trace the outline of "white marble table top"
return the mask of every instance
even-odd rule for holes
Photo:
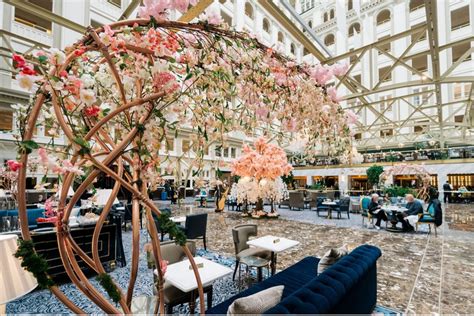
[[[246,243],[251,246],[252,246],[271,251],[277,253],[284,251],[295,246],[299,244],[299,241],[292,240],[285,238],[268,235],[256,239],[250,240]]]
[[[188,292],[197,289],[197,282],[193,271],[190,267],[190,263],[188,259],[176,263],[168,265],[167,270],[164,277],[167,282],[184,292]],[[233,272],[233,270],[225,266],[204,258],[202,257],[193,257],[197,265],[202,264],[202,267],[198,268],[199,273],[203,286],[207,286],[211,284],[216,280]],[[157,272],[155,269],[155,275]]]
[[[176,223],[182,223],[186,222],[186,217],[184,216],[176,216],[174,217],[170,217],[171,221],[175,222]]]
[[[382,206],[381,209],[386,211],[390,211],[403,212],[407,210],[408,209],[404,207],[400,207],[395,205],[388,205],[386,206]]]

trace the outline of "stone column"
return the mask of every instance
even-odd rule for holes
[[[244,27],[245,7],[245,1],[234,1],[234,16],[233,21],[234,19],[234,25],[237,31],[242,31],[243,27]]]

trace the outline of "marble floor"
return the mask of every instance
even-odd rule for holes
[[[322,256],[328,249],[346,244],[353,247],[365,243],[377,246],[384,252],[378,263],[378,305],[384,306],[408,313],[446,313],[474,314],[474,301],[472,297],[474,291],[474,209],[472,205],[451,204],[444,207],[444,224],[438,228],[438,236],[425,232],[409,233],[391,233],[383,230],[379,231],[362,227],[360,214],[351,214],[351,219],[334,219],[330,220],[317,217],[316,212],[307,210],[299,211],[280,210],[281,215],[280,219],[260,220],[242,218],[239,213],[230,211],[217,214],[211,209],[194,208],[178,213],[192,213],[209,212],[208,229],[208,249],[221,254],[232,256],[234,251],[231,235],[232,226],[242,223],[258,223],[259,235],[272,235],[288,237],[299,241],[300,245],[278,256],[278,269],[283,269],[309,255]]]

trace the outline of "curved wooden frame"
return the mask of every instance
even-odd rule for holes
[[[148,197],[146,183],[143,179],[139,155],[136,151],[127,152],[128,147],[137,148],[144,127],[153,117],[155,111],[163,111],[174,101],[159,103],[167,96],[166,92],[155,87],[146,97],[141,96],[144,88],[140,80],[135,81],[136,99],[127,100],[123,82],[111,56],[109,49],[98,34],[104,31],[105,27],[96,29],[88,28],[87,34],[69,49],[63,64],[52,68],[49,77],[65,72],[77,57],[75,48],[88,52],[98,52],[102,55],[92,65],[92,71],[96,71],[99,64],[107,64],[118,89],[118,107],[101,118],[82,117],[89,132],[80,139],[80,143],[93,141],[96,145],[94,154],[78,143],[68,117],[64,117],[61,97],[56,90],[48,86],[48,79],[38,92],[35,100],[28,110],[25,127],[22,131],[22,142],[32,141],[33,132],[47,97],[51,97],[52,109],[59,125],[70,145],[70,162],[80,168],[87,164],[92,166],[91,170],[81,182],[71,199],[67,202],[67,191],[76,178],[76,173],[68,172],[64,174],[58,205],[57,241],[59,250],[66,272],[72,281],[86,296],[106,313],[116,314],[121,312],[90,283],[79,267],[76,257],[80,258],[91,268],[100,274],[105,273],[100,261],[97,245],[100,232],[120,189],[124,189],[132,194],[132,248],[131,275],[126,293],[116,285],[120,296],[119,302],[123,312],[129,314],[138,268],[140,235],[139,230],[139,217],[140,205],[144,208],[159,278],[158,287],[160,313],[164,314],[162,257],[160,251],[160,243],[152,214],[159,216],[161,213]],[[115,181],[112,191],[96,224],[93,235],[92,257],[84,253],[70,235],[69,220],[73,207],[85,191],[102,172]],[[116,33],[122,32],[122,27],[134,27],[138,26],[162,29],[172,33],[176,30],[203,35],[212,33],[216,37],[226,37],[231,40],[244,42],[249,40],[245,33],[222,29],[206,22],[191,24],[173,21],[160,21],[144,19],[125,20],[108,25]],[[348,129],[343,112],[339,105],[328,97],[327,90],[324,84],[319,84],[315,81],[314,86],[323,97],[321,103],[314,103],[313,106],[320,106],[323,101],[337,107],[335,112],[334,126],[345,126],[343,135],[338,136],[328,117],[324,117],[319,120],[310,119],[306,121],[302,120],[303,128],[325,126],[323,136],[327,139],[347,138]],[[25,240],[31,240],[28,224],[25,195],[26,179],[29,151],[21,151],[20,163],[26,167],[19,170],[18,191],[19,212],[22,233]],[[104,127],[119,115],[123,115],[130,126],[126,135],[121,135],[120,141],[115,142]],[[200,301],[200,314],[205,313],[203,287],[196,264],[188,248],[184,244],[183,249],[190,261],[197,282]],[[290,62],[294,64],[292,60],[280,55],[257,41],[251,41],[251,49],[257,49],[263,54],[275,55],[282,63]],[[146,47],[139,47],[125,43],[124,46],[127,50],[142,54],[152,66],[154,62],[154,51]],[[86,313],[65,296],[57,287],[53,286],[51,290],[63,303],[75,313]],[[299,77],[312,79],[312,71],[308,67],[296,66],[291,68]],[[131,166],[131,174],[124,172],[124,164]],[[141,107],[141,111],[132,112],[134,107]],[[318,133],[313,140],[322,136]],[[283,95],[283,88],[277,95]],[[210,48],[214,43],[208,43]]]
[[[130,307],[138,270],[139,256],[139,217],[140,205],[144,206],[148,223],[147,228],[150,234],[155,262],[161,262],[160,241],[152,214],[161,215],[160,211],[148,197],[145,183],[138,181],[141,177],[140,168],[125,151],[128,146],[135,144],[135,138],[140,131],[136,126],[116,145],[102,127],[118,114],[124,114],[129,118],[129,109],[143,105],[146,110],[145,114],[137,120],[139,124],[146,124],[156,106],[153,101],[165,96],[164,91],[158,91],[144,98],[138,98],[130,102],[126,101],[123,85],[106,47],[97,34],[102,28],[96,30],[89,28],[88,33],[79,44],[92,39],[97,45],[112,72],[121,95],[122,105],[98,121],[87,121],[90,129],[84,139],[87,141],[94,140],[101,148],[104,158],[99,161],[96,155],[80,153],[81,147],[74,142],[75,136],[72,130],[64,119],[57,92],[53,90],[51,94],[53,108],[60,126],[74,151],[70,162],[82,166],[89,161],[95,168],[80,185],[70,200],[66,202],[68,189],[74,181],[75,173],[65,173],[57,210],[60,217],[57,226],[58,249],[65,269],[72,282],[94,303],[108,314],[131,313]],[[120,304],[123,310],[120,311],[92,285],[81,270],[76,258],[77,255],[90,267],[100,274],[105,272],[101,263],[97,246],[100,232],[121,187],[133,194],[132,211],[132,249],[131,276],[126,294],[115,284],[120,294]],[[70,234],[69,219],[73,207],[90,184],[98,177],[100,173],[105,173],[116,181],[112,191],[95,226],[92,242],[92,258],[80,249]],[[26,209],[26,167],[19,170],[18,189],[18,204],[22,235],[24,240],[31,240]],[[38,95],[27,120],[23,141],[31,140],[36,123],[45,100],[46,88],[42,87],[43,94]],[[200,314],[205,313],[203,288],[197,266],[189,249],[184,244],[183,249],[191,264],[197,282],[200,301]],[[77,315],[86,313],[69,299],[57,286],[53,286],[49,289],[66,306]],[[164,274],[159,263],[157,266],[159,280],[158,284],[159,306],[160,314],[164,314],[163,281]],[[112,23],[109,27],[116,28],[137,24],[146,25],[150,22],[147,18]],[[204,30],[202,25],[189,25],[185,23],[162,21],[160,23],[167,27],[177,27]],[[64,71],[76,56],[71,52],[59,69],[54,69],[53,73]],[[132,179],[124,180],[124,160],[132,167]],[[24,167],[28,164],[29,153],[23,151],[20,161]],[[138,47],[128,46],[126,48],[145,54],[154,53]],[[117,165],[117,173],[110,169],[112,165]],[[141,87],[137,84],[141,92]]]

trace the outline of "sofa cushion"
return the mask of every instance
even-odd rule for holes
[[[348,253],[348,250],[346,246],[343,246],[339,248],[333,248],[327,251],[324,255],[320,260],[318,264],[318,274],[322,273],[323,272],[328,268],[333,265],[340,259]]]
[[[237,299],[230,305],[228,310],[227,315],[252,314],[257,314],[259,315],[270,308],[273,307],[280,302],[283,293],[284,285],[272,287],[248,296]]]
[[[226,314],[230,305],[231,305],[233,301],[241,297],[245,297],[274,286],[285,285],[282,296],[282,299],[299,289],[311,280],[317,275],[317,264],[320,259],[313,257],[307,257],[284,270],[265,280],[239,293],[225,301],[207,310],[205,314]]]

